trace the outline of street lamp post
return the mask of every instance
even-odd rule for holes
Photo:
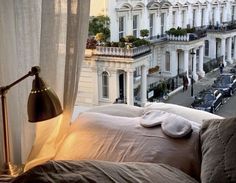
[[[180,59],[179,61],[180,57],[179,59],[180,55],[180,51],[178,48],[177,53],[177,65],[178,63],[177,68],[177,77],[176,84],[178,89],[178,85],[179,71],[179,63]]]
[[[193,98],[193,63],[194,55],[196,54],[192,48],[192,50],[190,54],[192,55],[192,68],[191,81],[191,95]]]

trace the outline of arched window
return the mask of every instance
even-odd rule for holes
[[[209,41],[207,40],[205,40],[205,56],[209,56]]]
[[[108,98],[109,96],[109,77],[107,72],[105,70],[102,74],[102,98]]]

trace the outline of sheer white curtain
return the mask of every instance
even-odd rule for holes
[[[0,1],[0,41],[5,44],[0,44],[0,86],[5,85],[14,80],[27,73],[33,65],[40,65],[42,71],[41,75],[51,88],[55,90],[63,104],[64,111],[62,115],[51,120],[36,124],[36,133],[34,133],[35,124],[31,124],[27,122],[26,106],[28,94],[30,90],[32,80],[30,79],[10,90],[7,96],[8,98],[9,120],[12,140],[12,146],[14,161],[16,163],[26,162],[25,161],[30,151],[26,166],[26,169],[41,163],[49,159],[52,159],[69,126],[78,88],[78,83],[80,70],[80,66],[84,56],[84,52],[87,35],[90,0],[39,0],[35,1],[29,0],[9,0],[7,1]],[[34,148],[31,149],[32,143]]]

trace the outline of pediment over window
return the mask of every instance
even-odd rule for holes
[[[149,2],[147,5],[147,8],[150,10],[155,10],[161,7],[161,4],[158,2],[157,2],[151,1],[153,2]]]
[[[227,2],[225,0],[220,3],[223,5],[225,5]]]
[[[174,8],[178,8],[182,7],[182,4],[178,2],[173,5]]]
[[[120,6],[116,8],[116,11],[128,11],[132,10],[132,7],[129,3],[125,3]]]
[[[194,2],[194,6],[199,6],[203,4],[199,1],[198,0],[195,4]]]
[[[168,1],[161,1],[160,5],[161,3],[161,6],[162,9],[167,9],[168,8],[173,5]]]
[[[140,3],[136,4],[133,8],[133,10],[143,10],[145,6],[143,3]]]
[[[212,2],[213,5],[218,5],[219,3],[219,1],[217,0],[215,0],[213,1]]]
[[[188,1],[184,3],[183,6],[185,6],[185,7],[190,5],[190,3]]]
[[[202,6],[208,6],[206,5],[210,2],[204,1],[206,2],[202,3]]]

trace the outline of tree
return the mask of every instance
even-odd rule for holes
[[[110,28],[109,30],[110,21],[109,17],[105,16],[102,15],[102,16],[91,17],[90,21],[89,22],[89,36],[96,36],[98,32],[99,33],[102,33],[104,35],[104,39],[106,40],[110,38]]]

